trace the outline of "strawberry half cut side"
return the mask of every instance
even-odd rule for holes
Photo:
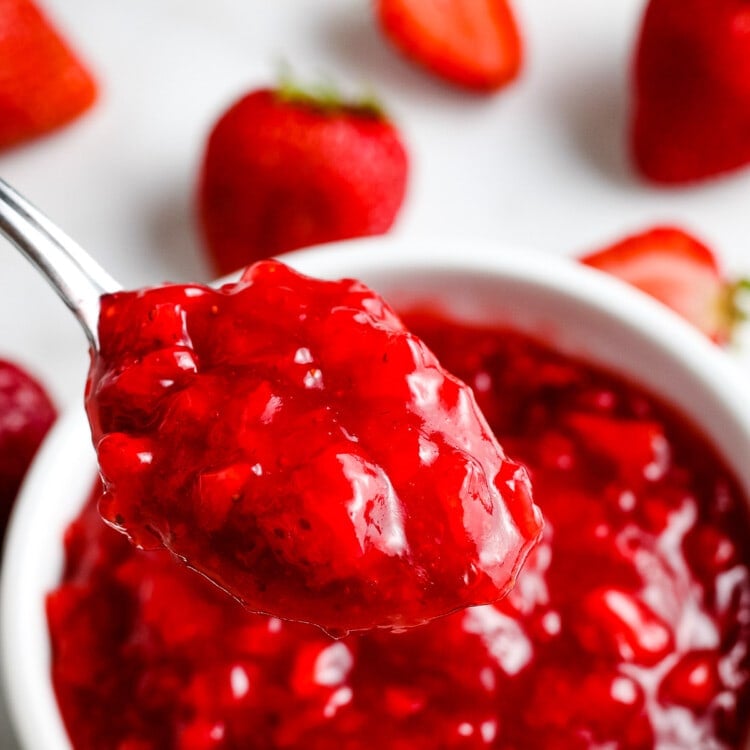
[[[738,323],[746,317],[741,302],[750,285],[747,280],[732,281],[727,279],[713,251],[699,240],[682,229],[671,227],[658,227],[628,237],[606,248],[580,258],[582,263],[606,272],[632,285],[665,304],[717,343],[726,343]]]
[[[405,55],[436,75],[455,84],[480,91],[490,91],[500,88],[518,75],[522,61],[522,42],[513,13],[505,0],[445,0],[441,2],[425,2],[421,0],[378,0],[376,10],[380,24],[386,35]]]

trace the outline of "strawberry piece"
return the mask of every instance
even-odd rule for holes
[[[87,404],[106,492],[99,506],[104,518],[144,548],[164,546],[254,610],[314,623],[332,632],[416,625],[465,606],[494,601],[507,593],[541,530],[541,517],[532,502],[526,470],[505,456],[478,409],[469,388],[443,370],[428,348],[407,330],[382,299],[356,281],[327,282],[307,278],[272,260],[248,268],[240,282],[221,289],[173,286],[104,296],[99,328],[101,351],[92,367]]]
[[[670,227],[659,227],[626,238],[604,249],[582,257],[580,262],[611,274],[631,284],[665,304],[717,343],[723,343],[728,340],[734,326],[744,315],[739,306],[739,294],[748,286],[746,281],[731,282],[726,279],[713,252],[700,241],[681,229]]]
[[[704,179],[739,167],[750,162],[750,11],[745,0],[651,0],[645,13],[635,58],[634,105],[632,128],[632,147],[635,163],[644,176],[656,182],[677,184]]]
[[[56,411],[42,386],[27,373],[12,363],[0,360],[0,539],[3,534],[10,510],[26,471],[43,438],[56,418]]]
[[[669,467],[670,455],[668,441],[659,422],[640,419],[624,419],[573,411],[565,420],[567,425],[589,452],[606,460],[622,479],[633,481],[655,481],[664,477]]]
[[[713,525],[707,523],[693,529],[686,535],[683,543],[684,553],[688,561],[695,570],[706,576],[711,575],[716,576],[737,564],[739,554],[734,543],[728,534]]]
[[[634,593],[612,587],[603,587],[587,594],[581,603],[580,617],[574,626],[576,634],[584,648],[616,654],[622,661],[651,666],[672,652],[674,645],[674,636],[668,624],[663,620]]]
[[[328,94],[307,94],[287,83],[279,91],[261,90],[249,94],[232,106],[216,124],[207,143],[199,183],[198,210],[207,247],[219,273],[228,273],[257,260],[305,246],[386,232],[392,226],[405,194],[408,167],[406,152],[396,129],[372,103],[346,104]]]
[[[0,148],[8,147],[55,129],[71,121],[92,105],[96,97],[96,86],[91,76],[40,10],[29,0],[0,0],[0,128]]]
[[[665,676],[659,690],[659,700],[666,704],[675,704],[687,707],[695,711],[705,711],[711,703],[722,690],[722,681],[720,675],[717,654],[712,651],[692,651],[685,654]]]
[[[617,746],[621,748],[643,748],[653,746],[644,742],[633,744],[625,738],[631,736],[633,725],[643,718],[644,697],[642,688],[634,681],[623,675],[612,671],[599,671],[581,672],[581,665],[570,662],[541,667],[528,703],[522,707],[522,720],[535,728],[544,729],[553,737],[561,735],[566,739],[558,745],[548,742],[534,746],[586,749],[600,745],[593,741],[571,745],[571,736],[593,735],[597,739],[618,738]],[[646,732],[648,739],[652,739],[647,725]]]
[[[512,11],[505,0],[449,0],[445,2],[424,2],[420,0],[378,0],[376,7],[380,23],[387,36],[407,56],[442,78],[468,88],[485,91],[498,89],[516,77],[522,63],[522,43]]]

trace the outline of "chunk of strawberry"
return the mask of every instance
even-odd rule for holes
[[[29,0],[0,0],[0,118],[0,148],[8,147],[55,129],[71,121],[91,106],[96,97],[96,85],[92,77],[38,7]]]
[[[585,595],[581,605],[580,617],[574,626],[578,639],[584,647],[590,650],[608,652],[624,661],[650,666],[655,664],[671,653],[674,647],[674,636],[669,625],[661,618],[636,594],[615,587],[602,587]]]
[[[659,700],[666,704],[675,704],[687,707],[698,712],[705,711],[721,691],[723,686],[719,671],[719,665],[716,651],[707,650],[705,651],[691,651],[685,654],[681,658],[663,679],[659,689]]]
[[[738,299],[740,292],[746,290],[748,282],[744,280],[733,282],[726,278],[714,253],[698,239],[683,230],[672,227],[658,227],[628,237],[606,248],[584,256],[580,260],[585,264],[611,274],[633,285],[671,308],[717,343],[725,343],[729,338],[734,326],[743,316]]]
[[[522,43],[513,14],[506,0],[477,0],[469,3],[464,0],[449,0],[445,2],[424,2],[420,0],[378,0],[376,5],[379,21],[386,35],[404,54],[438,76],[459,85],[478,90],[493,90],[501,87],[516,77],[521,66],[522,54]]]

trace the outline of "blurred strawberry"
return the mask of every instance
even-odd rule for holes
[[[246,95],[222,116],[210,135],[203,162],[198,195],[200,217],[207,245],[219,273],[226,273],[272,255],[320,243],[387,232],[394,221],[405,194],[408,165],[406,152],[396,129],[372,101],[348,103],[330,91],[306,92],[289,83],[276,90],[259,90]]]
[[[659,227],[627,238],[609,247],[581,258],[581,262],[609,273],[631,284],[670,307],[717,343],[723,343],[728,340],[736,323],[744,317],[738,305],[739,291],[748,289],[748,282],[744,280],[733,282],[726,279],[713,252],[698,240],[680,229],[668,227]]]
[[[495,90],[516,77],[521,66],[522,44],[512,11],[505,0],[444,0],[440,2],[426,2],[422,0],[377,0],[376,8],[380,23],[387,36],[407,56],[442,78],[465,87],[480,90]]]
[[[41,385],[28,374],[12,363],[0,359],[0,538],[4,531],[9,512],[27,469],[39,445],[56,417],[55,409]]]
[[[632,128],[632,150],[638,169],[649,179],[664,183],[680,183],[694,181],[728,171],[750,162],[750,7],[746,0],[651,0],[646,11],[635,56],[634,105]]]
[[[4,148],[48,132],[71,121],[89,107],[96,99],[96,87],[92,78],[39,9],[29,0],[0,0],[0,148]]]

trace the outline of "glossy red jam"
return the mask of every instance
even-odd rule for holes
[[[331,632],[414,626],[466,606],[495,601],[506,594],[541,530],[541,516],[532,502],[526,470],[506,457],[476,406],[471,390],[446,372],[423,343],[409,332],[381,298],[357,281],[328,282],[302,276],[276,261],[266,261],[248,268],[240,282],[218,289],[177,285],[104,297],[99,325],[101,352],[92,365],[87,404],[106,493],[99,507],[104,517],[145,549],[162,545],[255,611],[316,624]]]
[[[499,439],[528,464],[546,520],[544,540],[531,554],[512,593],[499,604],[470,609],[403,633],[377,631],[334,641],[316,628],[250,614],[161,552],[139,552],[101,523],[91,505],[66,534],[67,564],[62,585],[49,599],[54,685],[75,750],[432,750],[707,749],[741,748],[750,715],[750,538],[744,496],[706,441],[690,425],[638,388],[511,333],[465,327],[428,316],[409,316],[406,322],[434,348],[445,364],[471,384]]]

